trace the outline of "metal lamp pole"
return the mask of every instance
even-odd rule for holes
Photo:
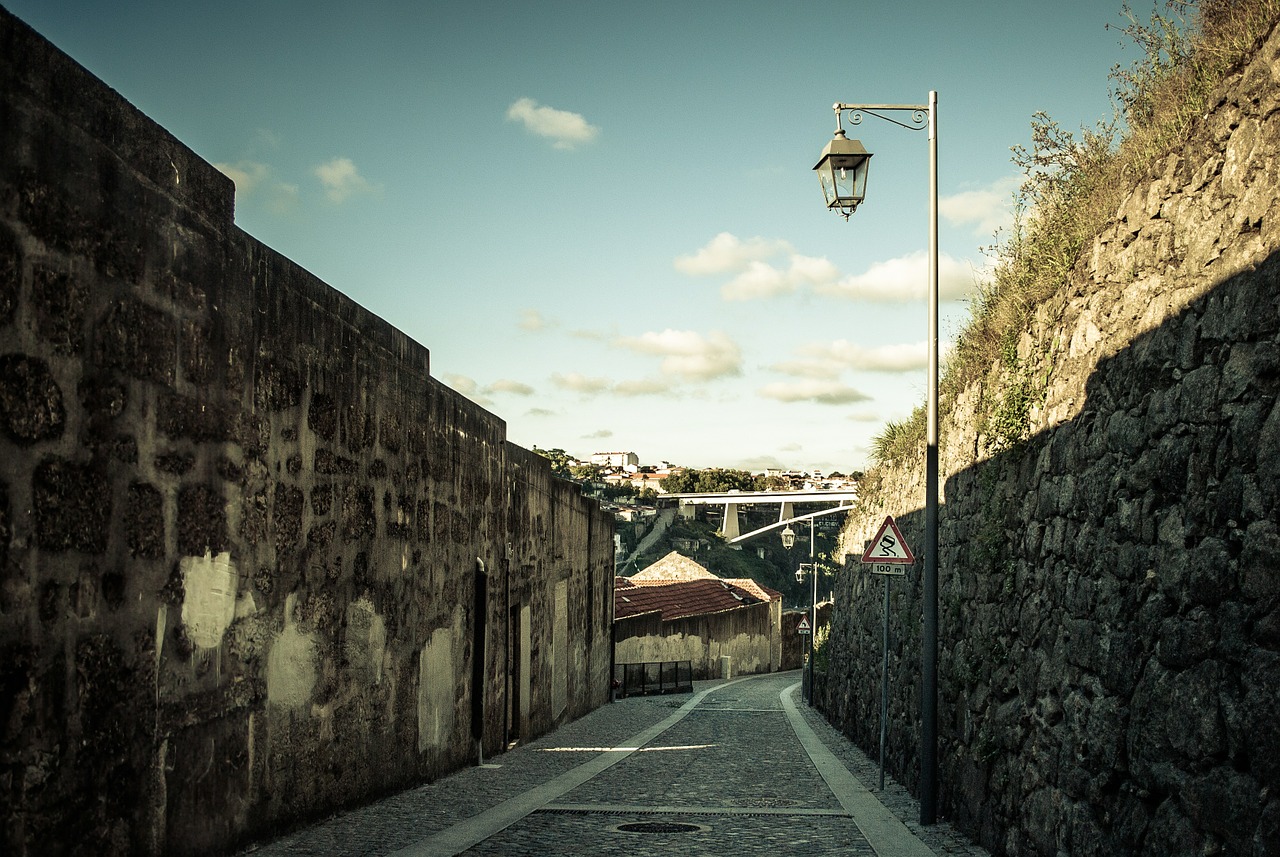
[[[817,590],[817,567],[814,561],[814,547],[815,519],[810,517],[810,530],[809,551],[810,561],[809,565],[812,582],[810,614],[811,631],[809,636],[808,677],[808,697],[807,702],[811,708],[813,704],[814,678],[814,666],[815,644],[817,629],[816,604]]]
[[[870,155],[858,140],[848,140],[841,126],[841,115],[847,111],[852,125],[860,124],[863,112],[913,131],[928,129],[930,194],[929,225],[928,348],[925,541],[924,553],[921,730],[921,766],[920,823],[927,826],[936,822],[937,764],[937,721],[939,460],[938,452],[938,226],[937,91],[930,91],[927,105],[891,104],[834,104],[838,128],[816,167],[829,209],[840,212],[847,220],[864,198]],[[902,122],[883,113],[909,111],[911,118]]]

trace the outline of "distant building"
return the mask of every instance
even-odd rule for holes
[[[722,657],[729,657],[733,674],[765,673],[780,669],[782,654],[781,624],[782,594],[748,579],[721,579],[693,560],[673,552],[630,578],[620,577],[615,580],[615,660],[616,664],[691,661],[694,680],[719,676]]]
[[[639,460],[637,454],[633,452],[597,452],[590,456],[590,463],[604,467],[623,468],[629,466],[639,467]]]

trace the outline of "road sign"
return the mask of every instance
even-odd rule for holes
[[[811,627],[807,616],[803,616],[800,621],[797,630],[800,635],[807,635],[811,633]]]
[[[897,526],[892,516],[887,516],[861,558],[863,564],[912,564],[915,560],[914,556]],[[887,572],[876,572],[872,573],[889,573]]]

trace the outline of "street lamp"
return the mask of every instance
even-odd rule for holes
[[[781,534],[782,543],[785,549],[789,550],[794,546],[795,538],[795,533],[788,524]]]
[[[928,129],[930,194],[929,209],[928,367],[927,399],[925,547],[924,552],[921,728],[921,766],[920,823],[927,826],[936,822],[937,744],[938,568],[938,247],[937,92],[931,90],[927,105],[891,104],[837,104],[833,105],[838,129],[814,169],[818,173],[829,210],[839,211],[847,220],[865,196],[866,170],[870,156],[857,140],[848,141],[841,126],[841,116],[847,112],[852,124],[860,124],[865,113],[914,131]],[[911,113],[908,121],[900,121],[882,113]]]
[[[820,160],[814,169],[818,174],[828,209],[840,211],[847,220],[864,198],[870,156],[860,141],[848,139],[840,125],[840,113],[837,111],[837,129],[834,137],[824,149]]]

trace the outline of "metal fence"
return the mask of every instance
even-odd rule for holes
[[[657,662],[618,664],[615,669],[615,679],[619,682],[618,691],[619,697],[693,692],[692,661],[674,661],[672,662]]]

